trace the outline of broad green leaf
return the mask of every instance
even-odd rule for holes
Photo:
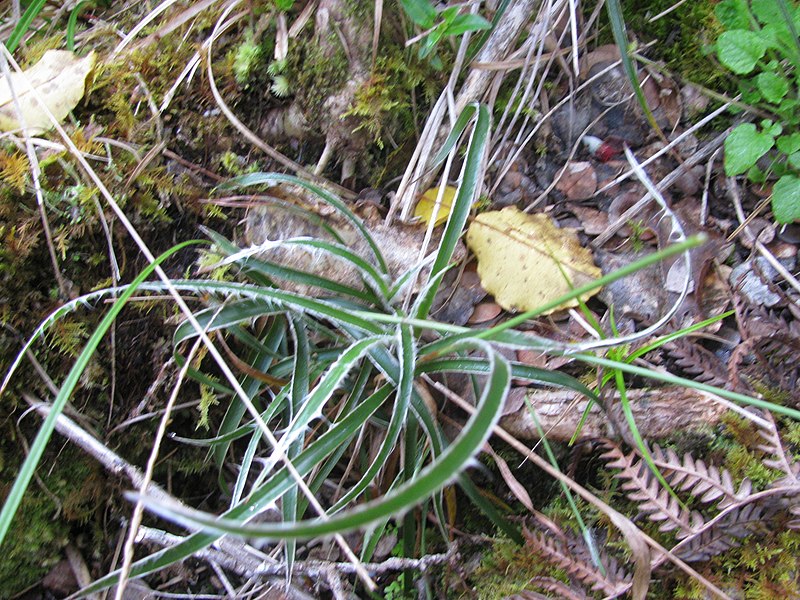
[[[781,9],[779,0],[751,0],[751,6],[752,12],[758,20],[765,25],[774,25],[788,31],[788,25],[786,17]],[[793,16],[791,13],[793,8],[786,6],[789,10],[789,16],[796,20],[798,15],[798,9],[795,5]]]
[[[470,13],[456,16],[446,28],[446,35],[452,35],[456,36],[471,31],[490,29],[491,25],[486,19],[476,14]]]
[[[800,171],[800,151],[794,152],[788,156],[788,162],[790,166]]]
[[[780,122],[774,122],[769,119],[765,119],[760,122],[762,132],[772,137],[775,137],[781,134],[783,130],[783,127]]]
[[[761,184],[766,182],[767,177],[766,172],[759,168],[757,164],[749,168],[745,174],[747,179],[752,182]]]
[[[717,18],[724,27],[729,30],[736,29],[748,29],[751,25],[749,11],[745,0],[723,0],[714,8],[714,13]]]
[[[724,143],[725,154],[724,161],[726,176],[732,176],[742,174],[753,166],[767,152],[774,146],[774,138],[767,134],[758,132],[755,125],[751,123],[746,123],[738,126],[729,134]]]
[[[754,105],[762,101],[763,99],[760,92],[755,84],[754,80],[743,80],[738,82],[737,86],[741,95],[741,101],[745,104]],[[734,108],[735,114],[741,112],[742,109]]]
[[[776,145],[779,150],[785,154],[790,155],[800,150],[800,132],[787,135],[783,135],[777,138]]]
[[[437,14],[433,5],[427,0],[401,0],[401,4],[405,12],[414,23],[423,29],[428,29],[433,26]]]
[[[784,175],[774,184],[773,189],[772,202],[773,214],[778,222],[783,223],[790,223],[800,220],[800,179],[793,175]]]
[[[449,36],[450,32],[447,31],[448,27],[453,21],[456,17],[458,13],[459,7],[457,6],[450,6],[444,10],[440,13],[440,17],[444,26],[443,28]]]
[[[752,31],[742,30],[730,30],[722,33],[717,42],[717,53],[721,63],[735,73],[740,75],[750,73],[760,59],[764,56],[767,46],[762,37]]]
[[[759,90],[766,100],[774,104],[778,104],[787,93],[789,88],[789,84],[786,79],[772,72],[767,71],[759,74],[756,78],[756,83]]]

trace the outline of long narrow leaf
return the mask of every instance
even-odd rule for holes
[[[468,148],[463,169],[463,173],[439,247],[431,272],[432,278],[448,266],[468,218],[473,203],[480,192],[483,176],[481,165],[488,140],[490,124],[490,114],[488,108],[480,104],[477,108],[477,118]]]
[[[412,396],[416,355],[410,328],[406,326],[400,326],[399,355],[398,359],[401,367],[400,380],[396,395],[391,418],[380,447],[371,463],[364,472],[358,482],[350,486],[346,493],[329,509],[329,514],[337,512],[362,493],[368,486],[372,484],[376,475],[384,466],[386,460],[395,446],[403,427],[407,425],[407,415]]]
[[[232,519],[216,516],[179,506],[166,505],[146,496],[142,497],[135,494],[127,494],[130,500],[142,500],[147,508],[160,516],[190,527],[201,527],[211,531],[261,538],[284,539],[298,539],[338,533],[365,526],[408,509],[448,483],[465,467],[489,436],[500,414],[511,381],[510,368],[506,359],[487,347],[491,357],[492,367],[486,387],[475,412],[470,418],[457,440],[443,452],[441,456],[410,481],[378,500],[368,503],[329,519],[304,521],[289,525],[275,524],[246,525]]]

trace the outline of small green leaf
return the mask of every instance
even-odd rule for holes
[[[447,8],[439,14],[442,20],[445,25],[445,29],[456,17],[458,13],[459,8],[457,6],[453,6]]]
[[[792,124],[800,123],[800,119],[795,112],[800,106],[800,100],[788,97],[782,100],[777,109],[778,113],[784,116],[784,122]]]
[[[756,18],[764,25],[775,25],[784,29],[788,29],[786,21],[776,0],[752,0],[751,5],[752,11]]]
[[[427,29],[433,26],[436,18],[436,11],[433,5],[427,0],[401,0],[402,7],[411,20],[417,25],[423,29]]]
[[[756,83],[759,90],[766,100],[774,104],[778,104],[787,93],[789,88],[789,84],[786,79],[772,72],[767,71],[759,74],[756,78]]]
[[[774,138],[766,133],[759,133],[753,123],[746,123],[738,126],[729,134],[724,143],[725,154],[724,161],[726,176],[738,175],[745,172],[751,167],[767,152],[774,146]]]
[[[739,82],[738,87],[742,97],[741,98],[742,103],[749,105],[755,105],[763,100],[762,95],[755,85],[753,80],[745,80]]]
[[[487,20],[478,14],[467,14],[459,15],[450,23],[446,29],[446,34],[456,36],[471,31],[490,29],[491,25]]]
[[[774,184],[773,189],[772,203],[773,213],[777,221],[781,223],[791,223],[800,219],[800,179],[792,175],[784,175]]]
[[[419,58],[423,59],[434,51],[440,39],[442,38],[444,31],[442,24],[439,24],[423,41],[419,50]]]
[[[750,26],[749,13],[746,0],[723,0],[714,8],[714,13],[717,18],[724,27],[729,30],[736,29],[748,29]]]
[[[781,123],[775,123],[769,119],[763,119],[760,124],[763,132],[773,137],[775,137],[781,134],[783,130]]]
[[[717,42],[717,53],[722,64],[738,75],[751,73],[757,63],[764,55],[766,51],[766,44],[762,37],[751,31],[737,29],[722,33]]]
[[[747,170],[746,175],[747,179],[753,183],[762,184],[766,182],[766,173],[759,168],[758,165],[754,165]]]
[[[788,164],[795,169],[800,170],[800,152],[794,152],[788,156]]]
[[[780,136],[776,141],[777,148],[784,154],[790,155],[800,150],[800,133],[792,133],[794,134]]]

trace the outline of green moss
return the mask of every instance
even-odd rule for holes
[[[686,80],[720,91],[731,91],[733,86],[726,74],[711,57],[713,44],[721,31],[720,25],[713,13],[715,2],[708,0],[699,0],[695,2],[685,2],[666,15],[652,22],[651,18],[674,6],[675,0],[651,0],[643,10],[642,4],[629,0],[622,0],[622,6],[626,27],[642,44],[655,42],[643,53],[648,57],[665,63],[669,70]],[[600,32],[599,43],[613,43],[607,20]]]
[[[286,75],[295,93],[295,99],[307,115],[321,114],[323,105],[329,96],[341,90],[349,78],[349,64],[343,48],[335,34],[332,33],[328,42],[334,50],[330,57],[315,36],[307,33],[289,53],[286,69]]]
[[[68,446],[62,450],[57,458],[44,461],[38,471],[47,489],[56,498],[59,505],[34,481],[29,487],[3,544],[3,558],[0,562],[0,597],[9,598],[39,581],[62,557],[62,549],[72,537],[71,530],[76,525],[81,526],[81,541],[92,543],[97,532],[89,524],[103,505],[99,501],[104,495],[103,476],[87,457],[74,448]],[[3,483],[0,494],[5,497],[16,475],[19,441],[8,436],[0,448],[0,467]]]
[[[524,545],[519,545],[507,539],[500,538],[495,541],[490,551],[486,552],[480,566],[474,573],[472,579],[474,586],[474,592],[470,592],[470,596],[489,600],[498,599],[522,592],[529,588],[529,582],[534,577],[541,576],[562,578],[566,581],[564,573],[552,566]]]

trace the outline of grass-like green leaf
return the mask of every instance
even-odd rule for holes
[[[499,416],[511,379],[510,367],[507,360],[489,347],[484,347],[490,357],[491,369],[486,386],[475,411],[454,443],[414,478],[383,497],[325,520],[316,519],[289,524],[268,524],[250,525],[228,518],[223,518],[183,507],[163,504],[145,496],[140,499],[148,509],[163,517],[189,527],[200,527],[212,531],[252,537],[278,539],[298,539],[339,533],[367,526],[384,518],[404,512],[452,480],[478,451],[491,432]],[[129,498],[136,501],[141,497],[131,494]]]
[[[41,12],[46,3],[46,0],[33,0],[22,15],[12,31],[5,45],[10,53],[14,52],[33,21]]]

